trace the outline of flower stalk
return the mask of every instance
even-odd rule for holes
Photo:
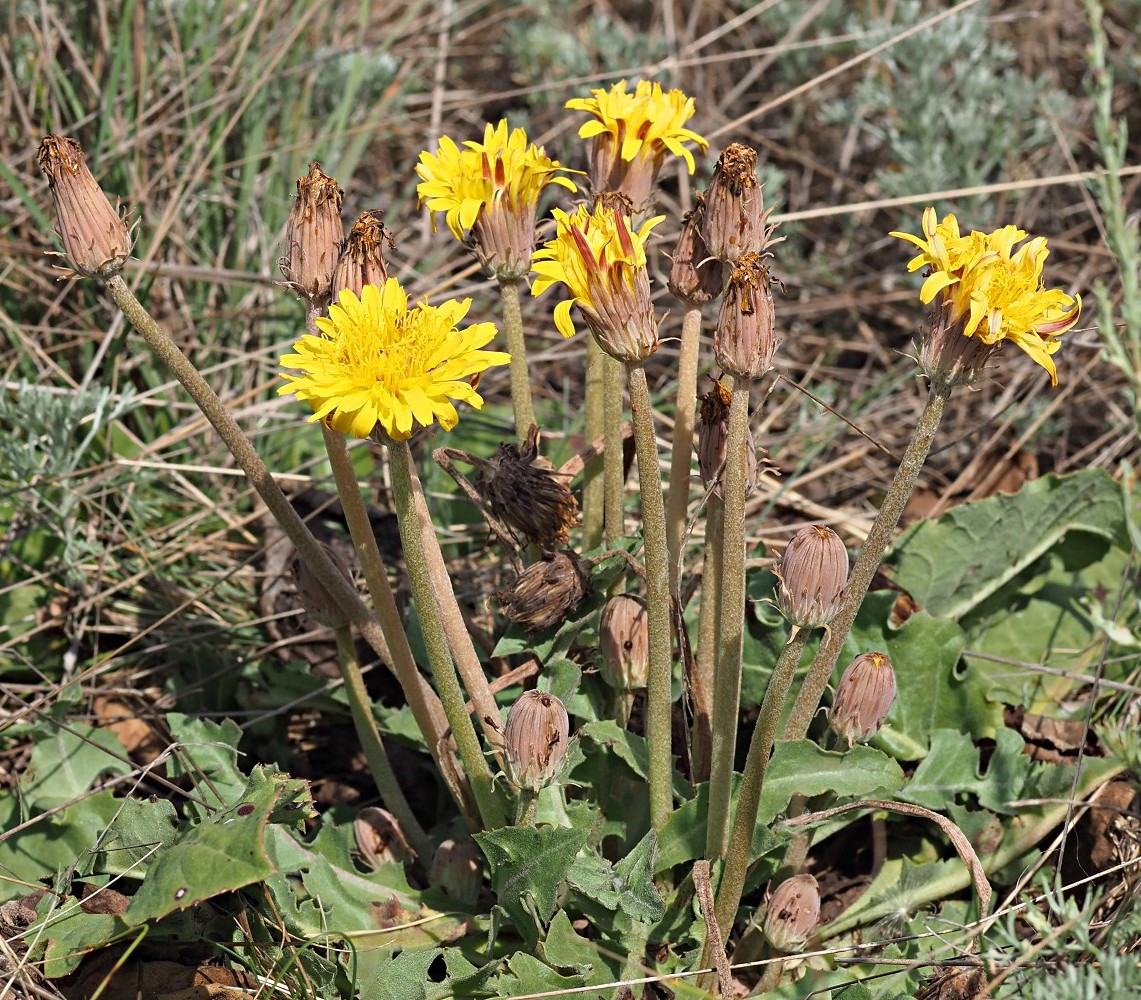
[[[604,538],[606,546],[611,547],[625,534],[625,474],[623,420],[624,399],[623,384],[625,371],[621,362],[603,352],[599,360],[603,373],[603,405],[605,444],[603,457],[604,475]]]
[[[828,629],[799,692],[783,734],[785,741],[804,738],[861,605],[914,488],[935,436],[951,389],[949,385],[933,385],[896,473],[849,577],[839,610]]]
[[[354,647],[351,626],[345,625],[335,630],[338,658],[353,721],[371,774],[385,807],[394,815],[410,845],[420,859],[428,860],[432,853],[431,843],[412,811],[391,765],[377,726]]]
[[[516,440],[519,445],[525,444],[531,424],[535,423],[529,372],[518,288],[518,277],[501,277],[498,281],[504,317],[504,331],[510,356],[510,388],[514,415]]]
[[[669,565],[665,526],[665,508],[649,390],[644,366],[631,362],[627,367],[630,398],[638,466],[645,561],[649,643],[649,661],[646,734],[649,754],[648,777],[651,825],[656,832],[662,830],[672,810],[671,704],[672,674]]]
[[[484,829],[503,827],[505,820],[504,807],[494,788],[494,780],[465,704],[465,700],[447,644],[435,587],[436,582],[427,557],[420,525],[419,505],[422,500],[422,490],[407,441],[386,440],[390,459],[393,494],[410,585],[422,626],[423,637],[433,675],[464,770],[476,800]]]
[[[605,515],[605,448],[602,455],[597,455],[584,465],[582,483],[582,507],[583,547],[585,551],[593,550],[603,543]],[[585,367],[584,416],[584,438],[588,447],[605,435],[605,382],[604,363],[607,359],[594,337],[588,337]]]
[[[669,553],[671,593],[677,595],[682,562],[682,543],[689,498],[696,402],[701,320],[701,306],[688,303],[683,319],[678,366],[678,381],[667,497],[667,541]]]

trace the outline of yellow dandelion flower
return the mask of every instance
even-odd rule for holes
[[[908,263],[912,272],[925,266],[930,270],[920,292],[921,302],[936,302],[935,314],[921,350],[921,362],[931,380],[951,385],[968,383],[978,376],[996,347],[1005,339],[1014,343],[1049,373],[1052,385],[1058,384],[1056,368],[1051,357],[1060,347],[1059,337],[1077,323],[1081,308],[1081,297],[1043,288],[1042,273],[1048,251],[1046,237],[1036,237],[1016,248],[1029,235],[1015,226],[1006,226],[989,233],[974,231],[963,237],[953,214],[936,226],[934,208],[927,208],[922,219],[925,240],[899,231],[891,234],[915,245],[921,252]]]
[[[316,319],[320,335],[307,334],[294,344],[294,353],[281,357],[282,366],[302,370],[303,375],[281,374],[288,384],[279,388],[279,394],[293,394],[314,409],[312,421],[327,419],[332,428],[365,439],[379,425],[392,441],[410,438],[415,422],[427,427],[437,420],[444,429],[452,429],[459,419],[452,400],[463,401],[481,409],[483,400],[476,390],[477,376],[489,366],[506,364],[510,357],[504,352],[479,350],[494,338],[498,329],[490,322],[457,329],[470,308],[471,300],[450,300],[435,308],[423,302],[409,308],[406,293],[393,277],[381,287],[366,284],[359,299],[351,291],[343,290],[327,316]]]
[[[575,193],[576,185],[568,178],[557,174],[567,169],[545,155],[544,149],[528,143],[524,129],[509,130],[505,118],[496,125],[486,124],[483,141],[466,140],[461,148],[448,136],[441,137],[437,153],[421,152],[416,171],[421,180],[417,187],[420,204],[433,213],[444,212],[446,224],[456,238],[463,240],[466,231],[472,231],[477,255],[489,271],[502,277],[517,277],[528,272],[533,241],[538,198],[545,187],[555,184]]]
[[[535,253],[533,295],[538,295],[556,283],[564,284],[572,297],[557,304],[554,311],[555,326],[565,338],[575,333],[570,309],[577,304],[593,334],[606,352],[623,361],[638,361],[653,353],[657,345],[657,325],[650,299],[645,244],[649,232],[665,218],[661,215],[646,221],[636,232],[627,216],[602,203],[591,211],[582,205],[571,215],[555,208],[556,237]]]
[[[678,89],[664,91],[658,82],[638,81],[633,93],[627,92],[627,80],[620,80],[609,89],[592,89],[592,97],[571,99],[564,106],[594,116],[579,128],[579,138],[591,141],[591,177],[594,193],[621,192],[627,195],[636,209],[640,209],[648,199],[651,187],[668,153],[682,157],[690,173],[695,172],[695,161],[687,142],[706,152],[709,141],[684,125],[694,115],[694,101]]]

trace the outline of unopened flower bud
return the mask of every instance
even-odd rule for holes
[[[619,691],[631,691],[647,687],[649,663],[649,636],[647,608],[643,600],[632,595],[620,594],[611,598],[603,609],[599,629],[599,637],[602,660],[601,674],[607,685]]]
[[[291,568],[294,581],[297,588],[299,601],[310,617],[323,626],[334,629],[343,627],[348,624],[348,614],[339,603],[327,590],[306,562],[295,552]],[[345,579],[351,582],[353,577],[348,567],[338,552],[325,543],[320,543],[325,552]]]
[[[893,667],[886,653],[870,652],[856,657],[844,671],[839,682],[829,715],[829,725],[837,735],[847,740],[850,748],[853,743],[867,741],[878,732],[887,716],[896,695],[896,682]]]
[[[541,560],[530,565],[518,576],[513,584],[499,594],[502,608],[507,618],[532,632],[540,632],[562,623],[578,606],[589,591],[590,579],[590,566],[570,550],[544,554]]]
[[[710,253],[724,261],[735,262],[745,253],[762,253],[767,243],[766,221],[769,213],[764,210],[762,191],[756,175],[757,154],[755,150],[741,143],[732,143],[722,152],[706,192],[705,241]]]
[[[569,718],[563,703],[551,693],[531,689],[523,693],[508,712],[504,734],[512,780],[517,787],[536,790],[546,785],[554,778],[567,748],[569,733]]]
[[[705,489],[711,489],[718,499],[723,499],[722,482],[727,453],[727,437],[729,418],[730,392],[722,382],[715,381],[713,389],[700,398],[697,450],[699,469]],[[745,495],[749,496],[755,490],[758,470],[758,462],[754,438],[750,427],[747,432],[744,458],[745,464]]]
[[[813,525],[800,529],[790,542],[775,569],[780,582],[778,588],[778,605],[782,613],[793,625],[803,628],[815,628],[829,623],[839,610],[843,590],[847,580],[849,566],[847,552],[839,536],[827,526]]]
[[[764,936],[774,950],[784,953],[792,953],[802,950],[814,933],[819,920],[820,902],[819,886],[816,879],[808,874],[799,874],[781,883],[773,893],[769,901],[763,925]]]
[[[758,253],[748,253],[739,258],[729,275],[714,335],[714,351],[717,362],[724,372],[738,378],[753,380],[760,378],[770,369],[777,344],[774,332],[774,306],[768,265]]]
[[[78,141],[71,137],[48,135],[41,140],[38,157],[39,166],[47,178],[57,213],[58,227],[65,253],[76,272],[84,276],[106,278],[118,273],[130,255],[133,241],[127,225],[112,206],[88,167]]]
[[[668,282],[668,286],[672,294],[687,305],[700,305],[710,301],[721,293],[724,274],[723,262],[709,253],[703,234],[705,219],[705,201],[703,195],[698,195],[695,207],[685,214],[681,231],[673,256]]]
[[[367,211],[361,214],[350,230],[332,276],[332,292],[335,298],[343,290],[348,289],[360,299],[364,286],[370,284],[383,288],[388,277],[387,265],[383,256],[386,248],[391,249],[394,244],[391,236],[381,220],[381,212]]]
[[[429,871],[429,880],[432,885],[437,886],[452,898],[472,908],[478,900],[483,878],[483,855],[472,837],[463,836],[459,840],[447,839],[442,842],[434,854]]]
[[[532,424],[523,447],[510,443],[501,445],[495,457],[487,461],[477,480],[477,484],[483,491],[493,512],[510,527],[544,550],[550,551],[558,544],[567,544],[569,529],[576,524],[578,508],[576,500],[564,481],[554,470],[541,464],[538,455],[538,427]]]
[[[404,863],[412,860],[414,855],[395,817],[386,810],[378,807],[367,807],[360,810],[354,822],[354,833],[358,850],[366,864],[374,869],[385,863]]]
[[[324,173],[317,162],[312,162],[306,177],[296,180],[297,194],[287,221],[283,256],[279,264],[287,284],[300,296],[318,307],[329,302],[332,292],[333,275],[344,244],[344,231],[340,213],[343,194],[335,179]]]

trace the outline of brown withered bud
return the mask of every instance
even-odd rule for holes
[[[481,464],[477,485],[484,493],[493,513],[504,521],[509,527],[546,551],[567,542],[569,529],[577,523],[578,504],[564,481],[553,469],[542,465],[538,455],[538,427],[532,424],[522,448],[510,442],[502,444],[493,458]]]
[[[348,614],[327,590],[307,564],[295,552],[290,569],[297,589],[299,601],[309,616],[322,626],[335,629],[343,627],[348,624]],[[337,551],[324,543],[320,543],[323,549],[346,580],[352,581],[352,575],[348,567]]]
[[[335,298],[344,289],[350,290],[359,299],[365,285],[372,284],[382,289],[388,277],[388,271],[384,256],[385,250],[394,248],[394,241],[381,220],[381,213],[377,211],[366,211],[360,215],[350,230],[332,276],[332,293]]]
[[[732,143],[723,150],[706,191],[706,203],[704,236],[709,252],[724,261],[735,262],[746,253],[763,251],[768,240],[767,220],[769,212],[764,209],[762,190],[756,176],[757,154],[755,150],[741,143]]]
[[[739,258],[729,275],[714,335],[714,351],[717,362],[724,372],[738,378],[758,380],[770,369],[777,345],[774,330],[774,306],[768,265],[759,253],[748,253]]]
[[[324,173],[315,160],[309,166],[308,175],[296,181],[297,193],[287,221],[283,256],[279,263],[287,285],[315,306],[327,305],[331,297],[334,271],[344,245],[344,231],[341,216],[343,193],[334,178]]]
[[[713,488],[713,494],[719,499],[723,499],[722,483],[723,469],[727,454],[727,435],[729,419],[730,392],[724,384],[715,380],[713,389],[700,397],[697,450],[699,469],[705,489]],[[745,454],[745,492],[748,497],[755,490],[758,471],[758,462],[755,442],[751,428],[747,431]]]
[[[474,906],[478,899],[483,879],[483,855],[473,839],[466,835],[457,840],[448,838],[442,842],[434,854],[429,870],[429,881],[457,901],[469,907]]]
[[[763,925],[764,936],[773,949],[782,953],[792,953],[802,950],[815,932],[819,919],[821,902],[818,881],[810,874],[799,874],[781,883],[773,893],[769,901]]]
[[[378,807],[367,807],[360,810],[354,822],[354,833],[358,849],[365,863],[374,869],[385,863],[403,863],[413,860],[415,856],[394,816],[386,810]]]
[[[779,579],[777,591],[779,609],[793,625],[803,628],[814,628],[828,624],[838,612],[849,569],[848,554],[841,539],[832,529],[821,525],[812,525],[801,529],[794,536],[774,569]]]
[[[531,690],[523,693],[508,712],[504,734],[511,780],[516,787],[536,790],[543,787],[554,778],[567,748],[569,733],[568,713],[560,700],[550,693]]]
[[[888,715],[896,694],[896,681],[893,667],[887,655],[880,652],[869,652],[856,657],[842,673],[829,714],[829,725],[836,734],[848,741],[849,748],[856,742],[865,742],[877,733]]]
[[[540,560],[527,567],[516,579],[512,585],[499,593],[503,613],[511,620],[531,632],[540,632],[562,623],[579,605],[590,589],[590,565],[569,549],[557,552],[544,554]]]
[[[48,135],[41,140],[38,155],[39,166],[47,178],[57,213],[58,228],[65,254],[78,274],[88,277],[106,278],[118,273],[130,255],[133,243],[130,231],[118,212],[112,206],[88,167],[78,141],[72,137]]]
[[[700,305],[710,301],[721,293],[724,275],[724,263],[709,253],[703,234],[705,218],[705,197],[699,194],[694,208],[685,214],[681,231],[673,256],[668,282],[669,289],[675,297],[690,306]]]
[[[604,607],[600,620],[599,640],[602,657],[601,675],[608,685],[618,691],[631,691],[647,687],[649,662],[649,640],[648,617],[645,601],[632,595],[620,594],[611,598]]]

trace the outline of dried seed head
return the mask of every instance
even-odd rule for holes
[[[722,483],[724,466],[727,455],[727,435],[729,416],[730,392],[722,382],[715,381],[713,389],[700,398],[697,454],[700,473],[706,490],[712,488],[717,499],[723,499]],[[756,487],[758,464],[755,442],[750,428],[747,433],[744,460],[746,465],[745,484],[746,496],[750,496]]]
[[[437,886],[452,898],[469,907],[474,906],[478,899],[483,877],[483,854],[471,837],[465,836],[457,840],[447,839],[442,842],[434,854],[429,871],[429,880],[432,885]]]
[[[388,271],[384,256],[385,250],[394,248],[393,239],[381,220],[381,213],[377,211],[366,211],[360,215],[350,230],[332,276],[332,291],[335,298],[344,288],[349,290],[360,299],[364,286],[370,284],[383,288],[388,277]]]
[[[856,742],[866,741],[878,732],[887,716],[896,695],[896,682],[893,667],[886,653],[870,652],[856,657],[844,671],[839,682],[829,715],[829,725],[837,735],[846,739],[850,748]]]
[[[130,255],[133,243],[129,229],[117,211],[113,208],[86,164],[83,152],[77,140],[71,137],[48,135],[41,140],[38,156],[39,166],[47,178],[57,213],[58,227],[65,253],[76,272],[87,277],[107,278],[118,273]]]
[[[405,838],[398,822],[393,815],[386,810],[376,807],[367,807],[360,810],[354,822],[354,831],[357,847],[367,865],[374,869],[385,863],[403,863],[413,860],[415,855]]]
[[[774,570],[779,578],[778,603],[780,610],[793,625],[804,628],[815,628],[829,623],[838,611],[849,568],[847,552],[839,536],[827,526],[813,525],[799,530],[789,544]]]
[[[631,691],[647,687],[649,663],[649,636],[647,607],[642,599],[631,595],[621,594],[611,598],[605,606],[600,620],[599,635],[602,658],[601,674],[606,683],[618,691]]]
[[[685,214],[682,227],[672,260],[668,286],[673,295],[688,305],[700,305],[710,301],[721,293],[724,274],[723,262],[709,253],[703,234],[705,219],[705,200],[703,195],[698,195],[695,207]]]
[[[333,274],[344,245],[344,231],[340,213],[343,193],[334,179],[323,172],[317,162],[312,162],[306,177],[297,179],[297,194],[287,221],[284,250],[280,265],[288,285],[300,296],[316,306],[326,305],[331,297]]]
[[[537,790],[552,781],[566,751],[569,735],[569,720],[567,712],[561,701],[550,693],[531,690],[523,693],[508,712],[504,735],[512,781],[517,787]]]
[[[541,464],[538,455],[538,427],[532,424],[522,449],[513,443],[504,443],[477,478],[477,484],[485,493],[492,511],[511,528],[545,551],[567,542],[569,529],[577,523],[578,510],[576,500],[564,481],[554,470]]]
[[[764,209],[762,191],[756,176],[757,152],[742,143],[731,143],[721,154],[706,193],[705,241],[710,253],[721,260],[735,262],[746,253],[763,251],[768,241],[767,219],[769,212]]]
[[[812,875],[800,874],[782,882],[773,893],[769,901],[763,925],[763,933],[770,945],[778,952],[791,953],[802,950],[812,936],[819,920],[820,904],[819,884]]]
[[[562,623],[578,606],[589,591],[590,581],[590,566],[569,549],[553,553],[544,554],[541,560],[529,566],[519,575],[511,586],[500,592],[501,609],[509,619],[531,632],[540,632]]]
[[[714,351],[717,362],[724,372],[738,378],[754,380],[763,376],[770,368],[777,344],[774,333],[774,306],[768,265],[759,253],[749,253],[740,257],[729,275],[714,335]]]
[[[295,553],[292,561],[291,570],[298,593],[299,602],[311,618],[323,626],[334,629],[343,627],[348,624],[348,614],[326,589],[308,565]],[[338,552],[325,543],[320,543],[323,549],[346,580],[352,581],[352,575],[347,565]]]

